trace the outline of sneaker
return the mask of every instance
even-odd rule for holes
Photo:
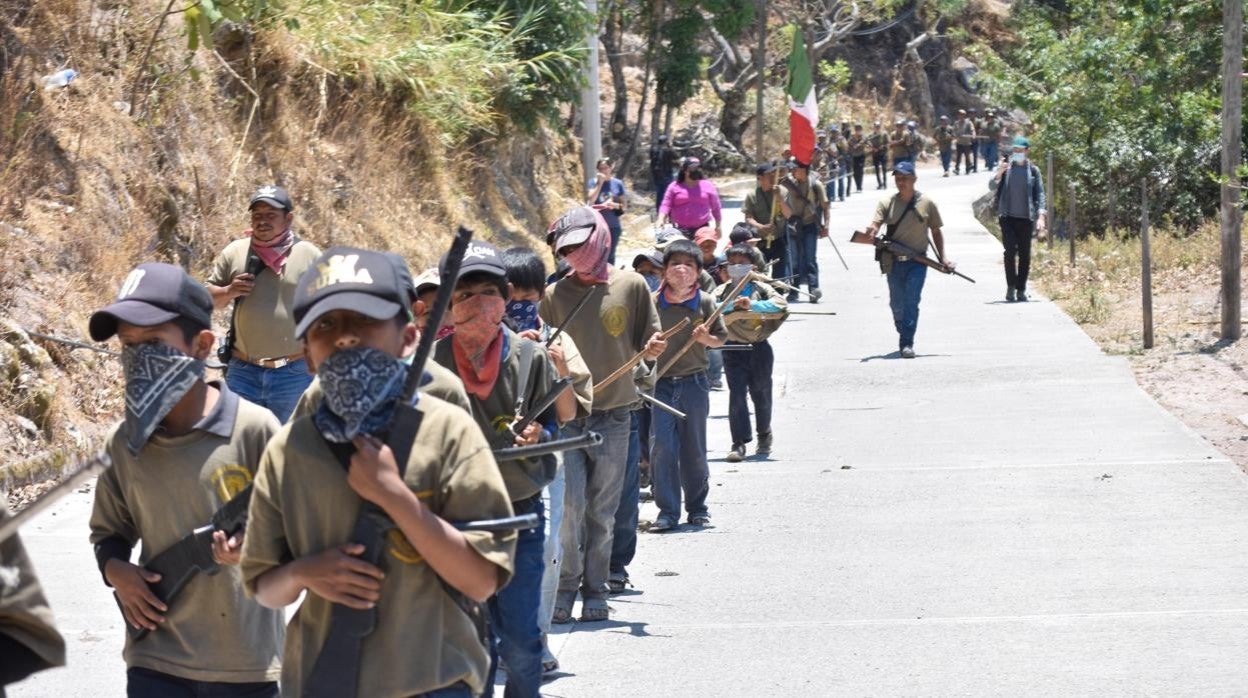
[[[727,462],[736,463],[743,461],[745,457],[745,453],[746,449],[744,444],[734,444],[725,459]]]
[[[907,359],[912,359],[916,357],[915,351],[912,346],[906,346],[901,349],[900,354],[902,358]]]
[[[612,571],[609,575],[608,584],[608,593],[615,594],[623,593],[627,587],[632,586],[626,571],[616,572]]]
[[[706,526],[710,524],[710,518],[708,514],[704,513],[690,515],[688,520],[691,525],[702,527]]]
[[[798,295],[794,293],[786,295],[786,300],[790,303],[794,303],[798,301]]]
[[[942,176],[947,179],[950,175],[951,174],[947,171],[945,171]]]
[[[672,530],[676,526],[676,522],[669,518],[660,516],[652,523],[648,530],[651,533],[658,533]]]
[[[823,295],[821,290],[818,288],[811,288],[809,291],[811,298],[811,303],[818,303],[821,299]]]
[[[771,452],[773,444],[773,435],[771,431],[766,433],[759,433],[758,437],[758,441],[756,449],[756,453],[760,455],[767,455]]]
[[[1016,298],[1017,302],[1028,302],[1029,298],[1028,297],[1023,290],[1018,290],[1016,294]]]
[[[1008,302],[1016,302],[1015,290],[1011,287],[1007,292],[1005,299]]]

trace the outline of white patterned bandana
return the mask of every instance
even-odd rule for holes
[[[359,434],[378,435],[387,427],[403,389],[408,367],[403,361],[377,349],[369,348],[354,348],[338,351],[316,368],[323,389],[324,400],[313,415],[313,422],[325,440],[335,443],[349,443]]]
[[[205,362],[191,357],[171,346],[161,343],[145,343],[123,348],[121,357],[125,379],[125,420],[128,431],[126,446],[132,455],[137,455],[165,417],[196,383],[204,378]]]

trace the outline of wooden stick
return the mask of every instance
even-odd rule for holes
[[[703,327],[709,328],[737,298],[745,286],[752,278],[751,274],[747,274],[736,284],[725,299],[707,319],[702,323]],[[686,353],[692,348],[696,341],[692,336],[686,343],[659,371],[657,376],[661,377]]]
[[[756,280],[774,286],[777,290],[797,293],[814,299],[813,295],[789,284],[783,281],[771,278],[758,272],[751,272],[752,277]]]
[[[644,349],[636,354],[623,365],[617,369],[611,374],[601,381],[595,383],[593,389],[595,392],[604,388],[617,380],[624,375],[632,371],[645,357],[646,350]],[[680,331],[690,322],[688,318],[685,318],[679,323],[668,330],[661,333],[660,337],[665,341]]]

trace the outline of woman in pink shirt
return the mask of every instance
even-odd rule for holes
[[[681,230],[687,238],[692,239],[694,232],[700,228],[710,225],[713,218],[716,239],[722,237],[721,220],[722,216],[720,197],[714,184],[705,178],[699,158],[689,157],[684,159],[676,180],[668,186],[659,210],[660,226],[669,223]]]

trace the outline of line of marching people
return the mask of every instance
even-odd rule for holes
[[[534,696],[558,664],[544,643],[551,623],[608,621],[610,593],[626,590],[636,545],[642,464],[660,514],[647,528],[654,533],[710,525],[706,432],[712,357],[721,353],[730,394],[733,444],[728,460],[742,460],[757,431],[756,453],[769,454],[772,352],[766,338],[786,317],[786,298],[771,282],[751,224],[735,227],[722,260],[717,226],[704,224],[687,233],[671,226],[626,269],[614,266],[612,226],[595,206],[576,207],[550,225],[546,240],[559,266],[553,275],[538,250],[471,241],[457,264],[448,252],[437,267],[415,276],[396,253],[340,246],[320,251],[293,234],[293,206],[285,191],[269,185],[252,197],[253,230],[221,253],[207,285],[173,264],[139,263],[122,282],[113,301],[90,316],[90,335],[120,346],[127,409],[104,443],[109,467],[98,480],[88,536],[103,584],[112,591],[127,629],[123,654],[128,696],[491,696],[499,668],[506,668],[505,696]],[[65,658],[34,576],[0,608],[1,685]],[[313,378],[293,405],[284,393],[271,405],[258,404],[207,372],[212,356],[224,356],[264,396],[273,371],[304,364]],[[221,353],[212,315],[232,302],[232,321],[246,308],[249,344]],[[28,566],[15,536],[3,542],[3,565]],[[438,316],[440,293],[450,297],[446,315]]]

